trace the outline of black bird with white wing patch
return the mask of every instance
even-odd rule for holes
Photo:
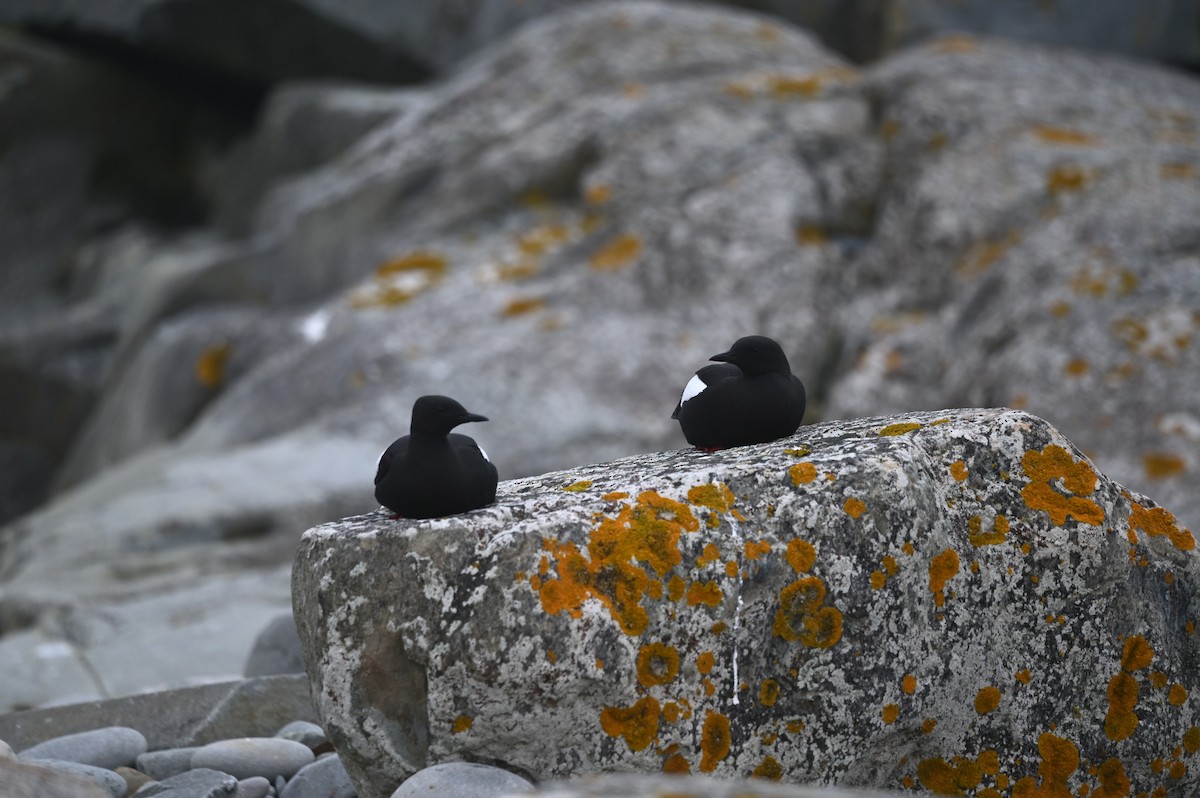
[[[492,504],[495,500],[498,478],[497,468],[471,437],[451,432],[458,425],[469,422],[486,421],[486,417],[468,412],[460,403],[446,396],[428,395],[419,398],[413,406],[410,434],[394,441],[380,457],[375,478],[375,499],[401,517],[419,519],[443,517],[469,511]]]
[[[795,433],[802,421],[806,403],[806,394],[802,381],[792,373],[787,358],[779,344],[771,338],[756,335],[741,338],[727,351],[709,358],[719,363],[701,368],[687,384],[671,418],[677,419],[688,442],[700,449],[712,450],[772,441]]]

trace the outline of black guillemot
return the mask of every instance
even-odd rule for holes
[[[788,360],[779,344],[770,338],[756,335],[739,338],[728,351],[709,358],[719,363],[700,368],[686,386],[671,417],[678,420],[687,441],[697,448],[712,450],[771,441],[793,434],[801,424],[806,404],[805,388],[799,378],[792,374]]]
[[[470,413],[457,401],[445,396],[427,395],[419,398],[413,406],[410,434],[394,441],[380,457],[375,478],[375,499],[401,517],[419,519],[443,517],[465,512],[489,505],[495,501],[498,478],[497,469],[480,446],[470,437],[450,432],[454,427],[467,422],[487,421],[486,417]]]

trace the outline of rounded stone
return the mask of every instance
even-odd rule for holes
[[[118,767],[115,771],[118,775],[122,777],[127,786],[125,795],[132,795],[144,785],[155,780],[142,771],[133,768],[125,767]]]
[[[279,798],[355,798],[357,790],[351,781],[339,757],[335,754],[330,754],[321,757],[303,768],[290,779],[281,793]]]
[[[157,795],[164,795],[170,798],[180,798],[184,796],[202,796],[206,798],[232,798],[236,795],[239,781],[229,774],[206,768],[197,768],[145,786],[137,793],[138,798],[150,798]]]
[[[314,761],[314,754],[308,747],[296,741],[279,738],[239,738],[211,743],[200,748],[192,755],[191,768],[208,768],[230,774],[239,780],[260,775],[267,778],[289,778],[306,765]]]
[[[126,781],[120,775],[109,769],[67,760],[44,758],[33,759],[22,757],[27,762],[45,767],[59,772],[68,773],[83,777],[97,784],[104,789],[114,798],[123,798],[128,788]]]
[[[322,726],[307,721],[294,721],[284,726],[276,733],[275,737],[299,742],[314,750],[328,741]]]
[[[53,738],[26,749],[19,754],[24,759],[52,759],[69,761],[111,770],[117,767],[134,765],[137,757],[147,751],[147,740],[141,732],[128,727],[112,726]]]
[[[261,776],[257,776],[239,780],[236,793],[234,798],[266,798],[271,792],[272,788],[272,784],[270,780]]]
[[[136,768],[152,778],[160,781],[184,772],[191,768],[191,760],[194,753],[199,750],[199,747],[181,747],[144,753],[136,758]]]
[[[0,759],[10,759],[15,757],[13,750],[7,743],[0,739]]]
[[[518,792],[530,791],[534,788],[531,782],[511,772],[492,766],[462,762],[448,762],[422,769],[402,783],[392,794],[391,798],[429,798],[436,796],[452,795],[458,798],[492,798]]]

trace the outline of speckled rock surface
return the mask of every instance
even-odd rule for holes
[[[1200,736],[1193,704],[1200,682],[1200,643],[1194,634],[1200,573],[1194,539],[1167,510],[1107,479],[1050,425],[1019,410],[959,410],[812,425],[791,439],[717,453],[665,452],[502,484],[497,506],[459,517],[408,525],[371,513],[307,531],[293,570],[293,597],[318,713],[364,798],[384,797],[396,781],[430,763],[456,757],[498,763],[540,779],[612,769],[765,777],[891,788],[960,789],[1156,789],[1187,796],[1198,783]]]
[[[883,798],[900,794],[895,792],[866,791],[833,787],[805,787],[768,783],[762,780],[726,779],[697,776],[653,776],[629,774],[609,774],[541,785],[532,795],[542,798]]]
[[[881,287],[848,304],[843,317],[847,359],[830,387],[827,412],[834,417],[959,406],[1020,406],[1054,423],[1116,480],[1156,497],[1192,526],[1200,525],[1200,263],[1196,248],[1200,227],[1200,83],[1193,77],[1119,59],[958,37],[897,56],[870,72],[866,88],[880,100],[881,132],[888,142],[889,187],[881,194],[876,232],[854,271]]]

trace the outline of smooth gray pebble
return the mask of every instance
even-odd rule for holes
[[[392,793],[391,798],[441,798],[448,795],[457,798],[488,798],[532,790],[532,783],[517,775],[497,767],[465,762],[449,762],[431,766],[420,770],[404,782]]]
[[[314,761],[315,757],[311,749],[301,743],[280,738],[248,737],[215,742],[201,747],[192,755],[192,768],[209,768],[227,773],[239,779],[255,776],[290,778],[304,766]]]
[[[265,798],[272,793],[272,785],[270,780],[261,776],[257,776],[239,780],[236,794],[236,798]]]
[[[195,746],[159,750],[143,754],[137,757],[136,762],[137,769],[155,779],[160,781],[190,770],[192,757],[199,747]]]
[[[52,759],[69,761],[107,769],[125,766],[133,766],[137,757],[147,751],[147,741],[142,733],[129,727],[113,726],[62,736],[41,742],[19,753],[22,759]]]
[[[327,755],[304,767],[289,780],[280,794],[280,798],[356,798],[357,791],[339,758],[335,755]]]
[[[294,721],[281,728],[274,736],[278,738],[291,740],[302,743],[311,749],[315,749],[322,744],[327,742],[327,737],[321,726],[307,721]]]

